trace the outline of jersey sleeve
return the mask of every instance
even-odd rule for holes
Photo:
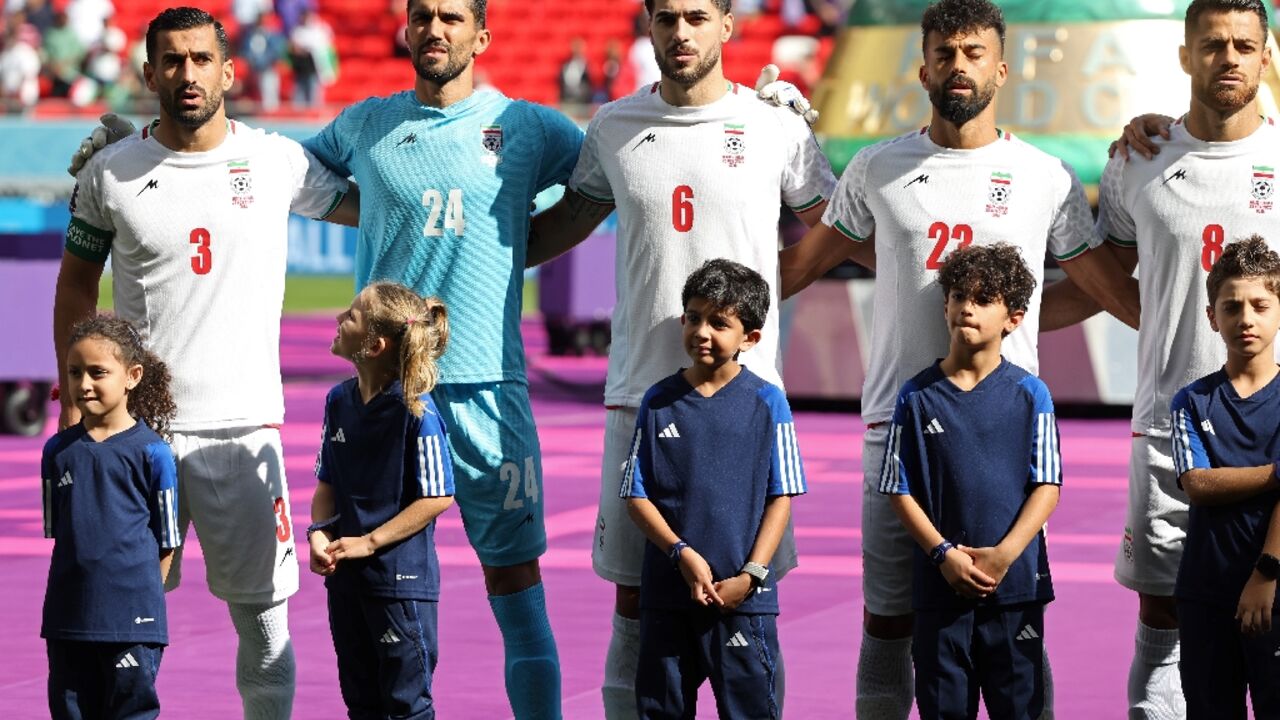
[[[163,442],[153,442],[146,447],[147,459],[146,467],[153,500],[152,515],[152,528],[162,549],[172,549],[181,546],[177,509],[178,505],[177,473],[176,462],[171,446]]]
[[[645,431],[648,425],[648,408],[650,395],[647,395],[642,402],[637,414],[637,421],[628,458],[623,468],[619,497],[624,498],[647,498],[644,485],[645,478],[651,471],[650,445],[651,439]]]
[[[1196,410],[1190,401],[1191,393],[1185,388],[1176,394],[1171,404],[1172,420],[1172,450],[1175,473],[1179,487],[1181,488],[1181,475],[1193,469],[1206,469],[1212,467],[1206,449],[1206,445],[1201,424],[1198,420]]]
[[[615,204],[614,195],[603,166],[600,162],[598,152],[599,129],[602,117],[607,117],[608,111],[606,110],[595,116],[589,124],[574,168],[568,184],[569,188],[595,203],[610,205]]]
[[[1123,195],[1123,173],[1125,165],[1123,158],[1116,156],[1110,160],[1104,170],[1099,185],[1099,210],[1094,232],[1100,241],[1107,241],[1119,246],[1129,248],[1136,247],[1137,243],[1136,225],[1125,203]]]
[[[416,424],[415,453],[416,464],[414,473],[416,498],[447,497],[454,495],[455,490],[452,458],[449,450],[445,425],[427,398],[423,397],[425,408],[423,418],[412,418],[411,427]]]
[[[1061,165],[1068,178],[1067,190],[1052,222],[1047,245],[1050,251],[1058,261],[1064,261],[1072,259],[1101,244],[1101,239],[1092,231],[1093,216],[1081,182],[1072,168],[1065,162]]]
[[[1029,483],[1033,485],[1062,485],[1062,470],[1059,443],[1059,433],[1052,399],[1047,387],[1041,380],[1029,375],[1022,381],[1022,385],[1031,394],[1032,449],[1029,476]]]
[[[766,496],[799,495],[807,492],[807,486],[792,414],[784,393],[780,388],[767,384],[761,391],[761,397],[768,408],[770,417],[769,429],[772,445],[769,482],[766,491]]]
[[[861,242],[870,237],[875,227],[874,218],[866,202],[866,177],[875,145],[857,153],[842,175],[823,214],[822,222],[852,240]]]
[[[333,171],[342,177],[351,177],[354,173],[352,162],[356,141],[359,137],[365,111],[365,103],[359,103],[345,109],[316,135],[303,141],[301,146]]]
[[[782,199],[793,211],[800,212],[810,209],[831,197],[837,183],[826,156],[821,150],[814,135],[805,122],[786,110],[788,117],[782,119],[791,139],[789,158],[782,175]]]
[[[102,175],[105,165],[100,159],[96,162],[92,160],[78,173],[69,208],[71,216],[66,233],[65,248],[69,253],[89,262],[105,264],[110,252],[115,233],[114,225],[109,213],[105,211],[102,195]]]
[[[340,176],[319,160],[317,156],[292,140],[281,138],[285,145],[285,150],[294,184],[294,190],[290,207],[291,212],[310,218],[322,219],[332,212],[338,205],[346,194],[349,184],[345,177]]]
[[[536,187],[538,192],[555,185],[563,185],[570,181],[571,175],[579,158],[584,139],[584,134],[581,128],[566,116],[557,111],[535,105],[543,126],[544,144]]]
[[[914,453],[919,444],[915,426],[911,420],[911,397],[916,389],[914,383],[908,381],[900,391],[889,426],[878,489],[881,494],[892,495],[911,495],[910,479],[914,468],[918,467]]]
[[[57,474],[54,462],[52,449],[58,436],[56,435],[46,443],[42,453],[41,464],[43,527],[45,538],[54,538],[56,521],[55,504],[53,500],[53,491],[57,481]]]

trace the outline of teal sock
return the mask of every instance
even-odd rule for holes
[[[560,669],[556,647],[548,617],[543,586],[539,583],[525,590],[509,595],[489,596],[489,601],[503,638],[505,651],[505,678],[508,697],[516,720],[561,720]]]

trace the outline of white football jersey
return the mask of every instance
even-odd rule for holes
[[[942,262],[950,251],[972,244],[986,245],[1002,242],[1017,246],[1038,282],[1021,326],[1003,341],[1002,355],[1034,375],[1038,372],[1037,339],[1046,249],[1061,261],[1075,257],[1100,243],[1092,231],[1092,215],[1079,180],[1066,164],[1001,130],[996,141],[975,150],[942,148],[933,142],[925,129],[862,149],[847,167],[822,221],[857,242],[875,235],[876,269],[870,355],[862,399],[862,416],[869,423],[889,421],[902,383],[948,352],[949,338],[943,312],[944,297],[935,280]]]
[[[1169,142],[1161,142],[1161,152],[1149,161],[1134,155],[1127,163],[1117,156],[1108,163],[1100,183],[1099,235],[1122,247],[1137,247],[1141,304],[1137,382],[1132,421],[1133,432],[1169,437],[1171,399],[1182,387],[1222,367],[1227,354],[1223,342],[1206,319],[1208,270],[1220,256],[1225,244],[1259,233],[1274,249],[1280,249],[1280,208],[1274,207],[1275,170],[1280,164],[1280,132],[1269,118],[1250,137],[1234,142],[1204,142],[1192,136],[1181,119],[1173,125]]]
[[[111,255],[115,313],[135,324],[149,348],[167,363],[173,379],[171,389],[177,408],[174,431],[280,423],[284,417],[279,358],[280,325],[287,257],[288,212],[321,218],[335,207],[347,189],[347,181],[331,172],[294,141],[231,121],[225,142],[211,151],[190,153],[170,151],[150,134],[150,127],[97,153],[78,175],[66,250],[89,261],[103,262]]]
[[[770,383],[781,386],[778,319],[778,224],[782,202],[796,210],[810,209],[829,197],[836,181],[806,122],[790,111],[763,103],[751,89],[737,85],[717,102],[698,107],[675,107],[663,100],[656,84],[602,107],[591,122],[569,187],[592,201],[616,205],[618,216],[616,271],[618,295],[612,318],[612,334],[605,404],[637,407],[649,387],[689,363],[681,341],[681,293],[687,277],[709,259],[729,258],[759,272],[771,286],[771,304],[759,344],[741,355],[740,361]]]

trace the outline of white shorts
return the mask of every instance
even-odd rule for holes
[[[1172,457],[1172,439],[1149,436],[1136,436],[1132,441],[1129,474],[1129,497],[1123,538],[1115,563],[1114,577],[1122,586],[1147,595],[1172,598],[1188,522],[1188,500],[1185,492],[1178,487]]]
[[[598,576],[617,585],[639,588],[646,538],[628,515],[626,500],[619,497],[622,479],[622,470],[630,453],[638,412],[636,408],[607,409],[603,453],[599,510],[592,548],[593,568]],[[790,519],[771,564],[772,571],[779,580],[798,564],[793,528]]]
[[[880,476],[883,466],[888,433],[888,423],[883,423],[867,429],[864,434],[862,458],[864,477],[861,513],[862,586],[865,608],[872,614],[888,617],[908,615],[913,612],[912,596],[913,552],[914,543],[892,508],[889,496],[879,493]]]
[[[172,445],[177,459],[179,500],[179,526],[184,540],[190,523],[194,523],[205,561],[207,585],[214,596],[231,603],[258,604],[273,603],[289,597],[298,590],[299,573],[279,429],[258,427],[174,432]],[[181,581],[181,547],[175,553],[165,590],[173,590]]]

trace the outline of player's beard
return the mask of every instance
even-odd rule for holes
[[[953,76],[940,85],[929,89],[930,101],[944,119],[958,127],[963,125],[984,111],[994,98],[996,87],[994,77],[980,89],[973,79],[963,76]],[[968,96],[951,94],[949,90],[952,85],[962,85],[971,91]]]
[[[431,44],[420,46],[416,51],[413,60],[415,71],[420,78],[439,86],[443,86],[457,77],[466,69],[471,59],[471,48],[460,48],[442,43],[438,47],[443,47],[447,53],[447,59],[443,66],[431,66],[427,64],[424,58],[426,50],[431,48]]]
[[[1212,102],[1204,103],[1219,111],[1224,112],[1238,111],[1252,103],[1256,96],[1259,88],[1258,79],[1253,79],[1253,82],[1234,89],[1216,87],[1216,81],[1210,84],[1206,91]]]
[[[655,58],[663,76],[685,87],[690,87],[696,84],[710,73],[713,68],[719,63],[721,55],[721,45],[718,43],[709,48],[704,58],[698,63],[682,68],[677,68],[673,61],[655,47]]]
[[[203,126],[216,114],[223,103],[223,93],[221,87],[215,86],[211,90],[195,85],[188,85],[177,89],[169,94],[160,94],[159,98],[162,108],[166,114],[179,124],[188,128],[195,129]],[[194,87],[202,96],[204,101],[200,106],[194,109],[182,109],[181,96],[189,89]]]

